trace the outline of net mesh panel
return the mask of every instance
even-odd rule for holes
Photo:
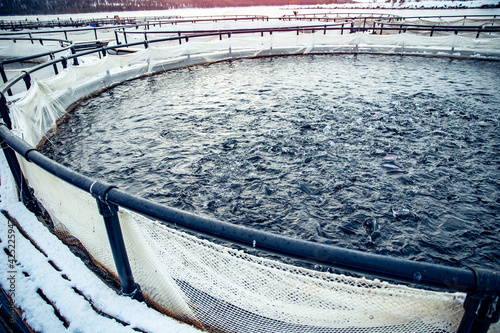
[[[114,28],[100,28],[95,30],[86,28],[80,29],[74,29],[68,28],[65,35],[64,30],[60,30],[52,31],[45,29],[24,30],[16,31],[9,32],[8,37],[28,37],[29,32],[33,38],[58,39],[70,40],[74,42],[81,42],[94,41],[96,38],[96,34],[98,40],[110,41],[115,39]],[[44,44],[50,43],[55,44],[53,43],[59,44],[57,42],[53,42],[45,41]],[[36,40],[35,43],[39,43]],[[25,54],[19,56],[25,56]],[[32,43],[28,41],[27,43]]]
[[[462,305],[463,295],[432,293],[365,279],[356,279],[340,275],[321,273],[291,266],[254,256],[176,231],[137,215],[123,212],[120,217],[123,222],[123,229],[134,266],[143,262],[145,252],[155,263],[157,280],[167,276],[181,292],[180,297],[185,300],[195,318],[208,328],[234,332],[339,332],[346,328],[356,332],[403,332],[411,327],[431,332],[435,331],[450,332],[454,330],[463,312]],[[152,273],[144,275],[144,279],[151,279]]]
[[[33,44],[29,41],[16,41],[15,43],[11,41],[0,41],[0,60],[4,59],[8,59],[26,57],[48,52],[55,52],[61,50],[61,47],[58,43],[46,41],[42,46],[38,41]],[[34,66],[47,61],[50,60],[50,56],[42,56],[19,63],[9,64],[10,63],[3,64],[6,77],[9,80]],[[32,80],[46,78],[53,75],[53,71],[52,66],[32,74]],[[23,80],[11,87],[11,93],[16,94],[26,91],[26,86]],[[68,50],[53,54],[55,57],[68,56],[71,52]]]
[[[102,216],[98,212],[96,201],[90,194],[71,186],[55,177],[37,166],[22,159],[19,159],[24,173],[27,177],[29,184],[35,191],[35,195],[49,213],[54,225],[56,233],[60,233],[64,238],[68,233],[79,240],[97,262],[108,269],[111,273],[117,276]]]
[[[172,316],[213,332],[455,332],[463,314],[464,293],[443,293],[411,288],[379,281],[314,271],[263,258],[192,236],[120,208],[119,216],[134,277],[147,297]],[[78,66],[71,66],[56,76],[34,83],[25,97],[9,106],[17,134],[34,146],[38,143],[71,103],[94,92],[116,83],[155,71],[239,57],[251,57],[275,54],[291,54],[326,51],[339,52],[368,45],[374,49],[400,51],[402,46],[413,45],[420,51],[448,49],[453,46],[499,52],[498,40],[480,39],[481,43],[458,36],[432,38],[410,35],[375,36],[366,34],[330,35],[317,32],[305,34],[287,33],[280,37],[276,34],[264,36],[249,35],[220,40],[207,40],[197,43],[191,39],[189,43],[140,49],[136,53],[87,59]],[[19,157],[23,171],[36,196],[48,211],[53,220],[58,235],[76,237],[97,263],[116,276],[116,270],[108,242],[103,220],[91,195],[68,184]],[[500,331],[500,326],[496,323],[489,331]]]
[[[406,19],[400,23],[404,24],[421,25],[434,26],[493,26],[497,26],[500,24],[500,20],[496,19],[492,19],[481,17],[454,18],[432,17],[426,18],[416,18]],[[399,23],[398,21],[393,23]]]
[[[16,42],[10,41],[2,41],[2,44],[0,46],[0,59],[7,59],[25,57],[32,56],[43,53],[50,52],[58,51],[62,48],[58,42],[50,41],[45,41],[43,45],[36,41],[32,44],[31,41],[21,40],[17,40]],[[29,62],[35,62],[40,63],[48,60],[49,56],[41,57],[29,60]],[[50,38],[45,36],[42,38]],[[21,37],[27,37],[26,35]]]
[[[347,329],[351,332],[454,332],[463,314],[463,302],[466,295],[459,293],[443,293],[420,290],[379,281],[314,271],[285,264],[256,256],[189,235],[128,211],[121,209],[119,216],[128,254],[135,280],[150,299],[168,310],[169,314],[210,331],[237,332],[343,332]],[[30,163],[23,161],[22,166],[37,197],[50,213],[55,225],[56,232],[64,235],[68,233],[78,239],[93,258],[103,267],[116,276],[116,271],[107,238],[103,221],[98,212],[95,199],[85,192],[77,189]]]

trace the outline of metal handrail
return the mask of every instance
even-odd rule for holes
[[[270,28],[256,28],[236,29],[214,30],[207,30],[185,31],[174,30],[132,31],[122,28],[115,30],[116,41],[119,45],[118,34],[123,34],[127,45],[126,34],[135,35],[144,35],[146,39],[148,34],[177,34],[180,38],[205,37],[215,34],[221,36],[225,35],[251,33],[258,33],[289,32],[298,32],[306,30],[314,31],[324,31],[325,35],[327,31],[341,31],[341,35],[346,31],[352,32],[363,31],[370,31],[374,34],[378,32],[382,33],[383,31],[426,32],[432,37],[434,32],[442,31],[457,34],[460,32],[476,32],[476,38],[479,38],[480,33],[491,32],[500,32],[500,26],[439,26],[411,25],[374,22],[372,27],[362,26],[355,26],[356,20],[351,20],[343,23],[323,24]]]
[[[8,82],[7,76],[5,72],[5,68],[4,65],[9,64],[23,62],[47,56],[54,60],[56,54],[60,52],[64,52],[70,49],[74,52],[74,46],[73,41],[48,38],[43,39],[41,38],[34,39],[32,38],[22,38],[24,37],[16,38],[1,38],[0,36],[0,40],[11,40],[15,42],[18,40],[27,40],[32,42],[37,41],[42,45],[44,41],[55,41],[60,43],[61,49],[44,52],[36,54],[29,56],[7,59],[0,60],[0,75],[4,83]],[[7,92],[9,96],[12,96],[12,91],[8,88]]]
[[[167,30],[137,31],[130,31],[123,29],[117,29],[114,34],[123,34],[124,36],[127,34],[134,35],[134,34],[147,36],[148,34],[152,34],[156,35],[161,34],[176,34],[178,39],[202,37],[218,36],[242,34],[251,34],[260,33],[261,35],[265,33],[284,32],[293,32],[314,31],[345,30],[350,30],[353,25],[346,25],[347,23],[351,24],[354,22],[350,21],[348,22],[332,24],[310,25],[304,25],[284,27],[264,28],[254,28],[232,29],[202,30]],[[156,39],[153,41],[157,41],[160,39]],[[116,40],[117,44],[120,41]]]
[[[302,20],[311,21],[315,20],[320,21],[324,21],[348,19],[392,19],[397,20],[402,18],[401,16],[390,14],[376,13],[378,14],[371,13],[355,12],[349,13],[330,12],[326,13],[298,13],[294,15],[284,15],[278,19],[288,21],[297,20]]]
[[[500,294],[500,272],[488,270],[450,267],[434,264],[401,259],[292,238],[199,216],[160,204],[126,193],[113,186],[95,180],[80,174],[46,157],[10,131],[10,119],[4,94],[15,83],[30,77],[31,73],[60,62],[67,64],[67,60],[98,52],[105,54],[107,50],[140,45],[147,47],[149,43],[228,34],[223,32],[171,37],[116,46],[110,46],[75,54],[50,61],[27,70],[3,85],[0,90],[1,97],[0,108],[4,122],[0,123],[0,135],[5,154],[9,154],[8,146],[28,161],[33,163],[57,177],[91,194],[96,198],[100,213],[103,215],[108,231],[119,231],[116,212],[117,207],[123,207],[148,217],[238,244],[299,259],[370,275],[382,277],[395,281],[424,286],[434,289],[459,291],[468,293],[465,304],[466,313],[462,319],[459,332],[486,332],[490,324],[497,321],[500,314],[499,300]],[[120,242],[120,236],[116,242],[110,237],[110,243],[116,263],[126,267],[118,267],[123,293],[140,299],[140,290],[133,280],[123,244],[114,244]],[[287,28],[279,29],[250,29],[255,32],[274,31],[286,31]],[[11,153],[9,158],[9,165],[17,163],[15,155]],[[18,184],[19,189],[26,185]],[[239,33],[250,32],[246,30]]]
[[[73,42],[69,40],[65,40],[48,38],[26,38],[22,37],[18,38],[6,38],[0,37],[0,40],[7,40],[15,42],[19,40],[29,41],[33,42],[36,41],[43,45],[43,42],[49,41],[50,42],[58,42],[62,48],[58,50],[50,51],[45,52],[29,56],[7,59],[0,60],[0,66],[2,65],[26,61],[46,56],[52,56],[57,53],[69,50],[74,46]]]
[[[106,201],[149,217],[192,230],[220,239],[271,252],[295,258],[346,269],[356,272],[388,278],[392,280],[413,284],[414,283],[440,289],[466,292],[489,291],[500,291],[500,275],[493,274],[494,278],[487,285],[482,285],[475,278],[474,270],[469,269],[449,267],[428,263],[395,258],[353,250],[292,238],[196,215],[150,201],[128,193],[90,178],[59,164],[44,155],[10,132],[4,123],[0,128],[0,135],[8,145],[27,160],[33,163],[57,177],[89,193],[96,184],[109,188],[106,193]]]
[[[500,26],[434,26],[416,25],[394,24],[388,23],[374,22],[374,26],[374,27],[369,29],[376,33],[378,30],[382,35],[383,31],[398,31],[399,33],[404,32],[424,32],[428,33],[431,38],[435,32],[452,32],[457,35],[461,32],[476,32],[476,37],[474,38],[479,38],[481,33],[500,33]],[[375,25],[380,25],[377,28]]]
[[[475,14],[470,14],[468,15],[444,15],[446,16],[440,15],[435,15],[415,16],[404,16],[404,19],[422,19],[437,18],[441,19],[442,18],[460,18],[464,19],[471,18],[490,18],[495,19],[500,18],[499,15],[495,15]]]
[[[160,22],[164,23],[177,22],[194,22],[213,21],[236,20],[266,20],[270,17],[266,15],[210,15],[208,16],[163,16],[145,17],[142,19],[138,17],[120,17],[119,20],[125,24],[123,25],[134,24],[138,22],[142,22],[145,24],[153,22]],[[0,20],[0,29],[5,28],[38,28],[61,28],[67,26],[81,26],[95,24],[96,26],[103,25],[115,25],[118,19],[112,18],[88,19],[80,19],[74,20],[70,18],[69,20],[55,20],[41,21],[15,20],[17,21]]]
[[[64,35],[64,40],[69,40],[68,35],[70,33],[90,31],[94,31],[94,36],[97,41],[98,37],[98,31],[103,30],[111,30],[119,28],[131,28],[139,26],[138,24],[116,24],[103,27],[98,27],[76,28],[67,29],[49,30],[34,31],[22,32],[23,31],[15,32],[0,32],[0,37],[20,39],[22,37],[14,37],[17,36],[21,36],[26,35],[30,38],[36,40],[40,38],[32,38],[36,35],[53,34],[58,33]]]
[[[0,32],[0,36],[11,36],[28,35],[31,37],[32,35],[41,34],[66,33],[75,32],[89,31],[106,30],[118,28],[129,28],[143,26],[148,27],[152,25],[164,25],[184,23],[213,22],[223,21],[260,20],[269,20],[269,16],[259,15],[234,15],[228,16],[222,15],[220,16],[205,16],[179,17],[146,18],[143,20],[133,19],[134,23],[116,24],[116,19],[108,19],[94,20],[72,21],[76,26],[80,26],[83,21],[86,24],[96,23],[101,24],[105,24],[105,26],[100,26],[80,28],[62,29],[55,31],[51,30],[33,31],[25,32],[21,31],[9,32]],[[131,21],[131,18],[123,18],[122,21]],[[51,21],[46,23],[52,27]],[[43,26],[44,22],[36,22]],[[19,21],[20,23],[24,23],[23,21]],[[0,26],[2,22],[0,19]]]
[[[29,21],[26,19],[25,21],[19,20],[0,20],[0,29],[6,30],[9,29],[15,30],[16,29],[28,29],[53,28],[74,27],[78,27],[87,26],[93,24],[100,24],[109,25],[116,24],[116,19],[112,18],[90,19],[80,19],[74,20],[71,18],[68,20],[52,20],[44,21],[46,20]],[[136,18],[123,17],[119,20],[125,23],[123,24],[131,24],[136,22]]]

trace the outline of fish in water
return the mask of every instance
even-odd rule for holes
[[[373,218],[371,227],[372,231],[370,235],[371,240],[373,241],[377,238],[381,236],[381,235],[378,223],[376,219],[374,218]]]
[[[312,192],[311,191],[306,184],[302,183],[299,183],[299,188],[304,192],[309,195],[312,195]]]
[[[393,160],[397,159],[397,156],[395,155],[389,154],[385,156],[381,159],[386,160]]]
[[[343,226],[339,226],[339,229],[344,232],[344,233],[348,235],[352,235],[356,234],[355,230],[354,230],[351,228]]]
[[[412,217],[412,215],[411,211],[407,209],[403,209],[397,210],[392,209],[392,213],[394,218],[399,219],[405,218]]]
[[[382,164],[382,166],[387,172],[388,173],[407,173],[401,167],[391,162],[392,163],[386,163]]]
[[[272,194],[272,190],[270,189],[268,189],[270,188],[266,185],[263,186],[264,192],[267,194],[265,195],[270,195]]]
[[[401,169],[401,167],[393,163],[385,163],[381,165],[383,166],[381,167],[383,167],[390,170],[394,170]]]

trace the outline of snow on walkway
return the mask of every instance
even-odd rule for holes
[[[77,257],[30,212],[18,201],[15,185],[3,153],[0,156],[0,234],[1,257],[0,262],[0,284],[7,293],[14,291],[15,306],[21,309],[25,320],[31,328],[38,332],[154,332],[191,333],[200,331],[192,327],[165,316],[141,303],[130,298],[121,296],[107,286]],[[8,251],[16,256],[14,262],[8,255]],[[25,237],[24,232],[35,244]],[[13,280],[16,286],[11,289]]]

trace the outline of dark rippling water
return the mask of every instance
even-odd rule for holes
[[[500,172],[500,140],[499,111],[500,63],[426,58],[341,55],[337,56],[301,56],[234,61],[178,70],[125,83],[81,104],[43,151],[58,161],[92,177],[110,182],[129,192],[185,210],[252,227],[303,239],[411,259],[461,266],[499,268],[500,258]]]

